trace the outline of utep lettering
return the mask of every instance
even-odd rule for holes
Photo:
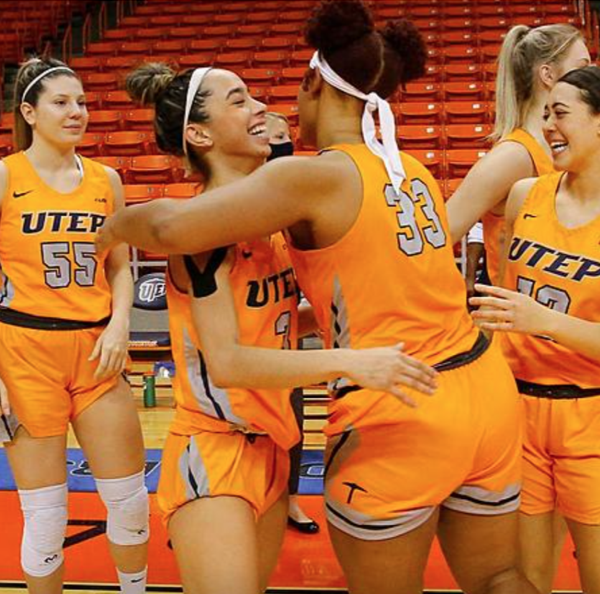
[[[600,262],[580,255],[566,253],[533,241],[515,237],[510,245],[509,260],[514,261],[522,260],[527,267],[538,268],[550,274],[563,278],[567,278],[579,282],[588,277],[600,277]]]
[[[35,234],[44,232],[57,233],[63,232],[80,233],[95,233],[103,224],[106,218],[105,214],[85,212],[49,211],[42,212],[22,213],[22,232],[25,234]]]
[[[259,281],[253,280],[248,282],[248,288],[246,304],[248,307],[257,308],[263,307],[269,303],[277,303],[282,299],[290,298],[297,295],[297,289],[293,269],[289,268],[279,273],[268,276]]]

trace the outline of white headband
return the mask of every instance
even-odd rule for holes
[[[400,187],[406,176],[399,154],[399,150],[396,140],[396,130],[394,116],[389,103],[374,92],[366,94],[357,89],[339,76],[319,53],[315,52],[310,62],[310,69],[318,68],[324,80],[335,88],[349,95],[353,96],[366,102],[362,120],[362,132],[364,140],[370,151],[383,160],[387,172],[397,196],[400,192]],[[376,137],[376,128],[373,115],[374,111],[379,111],[380,127],[383,144]]]
[[[188,157],[187,144],[185,135],[195,97],[205,76],[211,68],[196,68],[192,74],[188,88],[184,113],[183,130],[183,151],[186,158]]]
[[[63,70],[71,73],[75,74],[73,70],[66,66],[56,66],[58,67],[53,67],[46,70],[32,80],[25,89],[21,99],[21,103],[24,103],[27,95],[33,86],[38,83],[41,79],[54,72]]]

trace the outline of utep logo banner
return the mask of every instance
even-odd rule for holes
[[[164,273],[152,273],[142,277],[136,282],[135,287],[134,307],[147,310],[163,310],[167,308],[166,293],[166,283]]]

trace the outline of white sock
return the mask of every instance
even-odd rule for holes
[[[147,568],[145,568],[141,571],[136,573],[123,573],[117,569],[118,576],[121,592],[123,594],[143,594],[146,592]]]

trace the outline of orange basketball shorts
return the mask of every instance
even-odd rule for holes
[[[435,396],[420,399],[420,406],[415,409],[407,408],[391,396],[370,401],[382,410],[369,410],[362,419],[368,419],[370,414],[381,422],[377,425],[350,426],[345,432],[330,437],[326,453],[325,496],[328,521],[337,528],[361,540],[382,540],[396,537],[414,530],[425,522],[439,506],[470,514],[497,515],[517,511],[520,499],[522,437],[519,397],[513,376],[499,349],[492,344],[485,353],[471,363],[441,373]],[[337,423],[336,415],[343,414],[344,398],[361,398],[362,389],[349,394],[335,403],[331,420]]]
[[[190,436],[169,433],[163,453],[161,475],[158,491],[158,503],[166,525],[172,514],[185,504],[198,498],[224,496],[239,497],[250,504],[259,518],[282,496],[287,488],[289,472],[289,453],[275,444],[271,438],[265,435],[253,435],[235,431],[226,433],[200,432]]]
[[[559,400],[532,396],[523,396],[524,402],[525,422],[522,511],[529,515],[551,512],[556,508],[567,518],[585,524],[600,525],[600,396]]]
[[[97,340],[103,331],[103,327],[73,330],[40,330],[0,323],[0,376],[7,388],[10,405],[18,420],[33,437],[46,437],[62,435],[67,432],[69,422],[104,394],[117,385],[119,375],[99,381],[93,377],[99,361],[88,361]]]

